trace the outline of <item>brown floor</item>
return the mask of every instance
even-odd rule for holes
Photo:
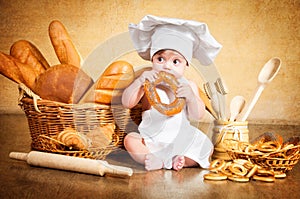
[[[162,170],[147,172],[139,165],[132,161],[126,152],[119,152],[108,156],[107,161],[113,164],[127,166],[133,168],[134,172],[133,176],[126,178],[122,178],[110,176],[102,177],[58,170],[41,168],[29,166],[24,162],[10,159],[8,155],[10,151],[30,152],[30,137],[26,119],[24,115],[0,115],[0,139],[1,143],[0,148],[0,198],[109,198],[216,198],[300,198],[300,166],[298,163],[285,179],[276,180],[274,183],[265,183],[256,181],[252,181],[247,183],[237,183],[230,181],[224,181],[216,182],[203,180],[203,175],[208,171],[197,168],[186,168],[178,172],[170,170]],[[275,132],[281,134],[285,138],[295,135],[299,135],[300,126],[260,125],[253,125],[249,124],[250,135],[250,139],[265,132]]]

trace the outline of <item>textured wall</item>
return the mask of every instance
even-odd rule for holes
[[[282,67],[278,75],[265,90],[250,116],[249,121],[256,122],[300,124],[299,104],[300,100],[299,94],[300,34],[300,0],[258,0],[254,1],[242,0],[193,0],[189,1],[179,0],[174,1],[136,0],[132,1],[124,0],[93,0],[64,0],[42,0],[38,1],[32,0],[0,0],[0,51],[8,53],[12,43],[20,39],[25,39],[35,43],[51,65],[58,63],[48,37],[47,29],[51,20],[58,19],[64,23],[82,56],[86,57],[98,44],[119,33],[126,32],[128,23],[132,22],[136,23],[144,16],[148,14],[189,19],[206,22],[215,38],[224,46],[215,62],[230,91],[228,95],[228,105],[231,98],[236,95],[243,95],[246,99],[250,99],[257,84],[257,77],[260,70],[266,61],[275,56],[282,58]],[[17,103],[18,93],[16,84],[1,76],[0,80],[1,88],[0,113],[21,113]]]

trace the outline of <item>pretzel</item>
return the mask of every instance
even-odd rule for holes
[[[244,176],[240,176],[232,175],[233,176],[228,176],[228,179],[232,181],[239,182],[248,182],[250,179],[249,178]]]
[[[247,169],[243,166],[239,164],[235,163],[233,163],[229,166],[229,170],[233,173],[238,176],[245,176],[247,173]]]
[[[273,176],[263,176],[255,175],[251,178],[254,180],[256,180],[266,182],[274,182],[275,181],[275,177]]]
[[[281,148],[281,144],[279,142],[273,141],[270,141],[262,143],[257,146],[257,149],[262,152],[273,152],[277,151]]]
[[[254,165],[251,170],[247,173],[246,177],[250,178],[251,177],[256,173],[258,169],[258,165]]]
[[[226,162],[224,167],[222,167],[221,172],[222,173],[228,176],[234,175],[233,174],[229,169],[230,164],[231,166],[231,162],[227,162],[227,164]]]
[[[210,171],[215,172],[220,171],[225,165],[226,164],[224,160],[220,159],[216,159],[212,161],[209,168]]]
[[[179,85],[178,81],[177,80],[174,75],[171,74],[163,71],[162,71],[158,73],[158,78],[152,83],[148,80],[145,81],[144,86],[145,93],[148,100],[151,105],[152,106],[161,113],[165,115],[170,116],[174,115],[180,112],[183,108],[185,104],[185,99],[183,98],[177,98],[172,102],[169,104],[162,103],[158,94],[156,90],[156,85],[157,85],[162,82],[165,82],[171,89],[174,94],[175,94]]]
[[[225,180],[227,179],[227,175],[222,174],[218,173],[208,173],[204,175],[204,179],[209,180],[217,180],[217,181],[221,180]]]
[[[285,172],[279,171],[275,171],[272,169],[267,169],[260,166],[249,161],[250,160],[240,159],[235,159],[231,161],[226,161],[222,159],[216,159],[211,162],[209,169],[211,173],[206,174],[204,175],[204,179],[209,180],[223,180],[227,179],[236,182],[247,182],[251,179],[264,182],[274,182],[276,177],[277,178],[285,178],[286,176]]]
[[[277,178],[285,178],[286,177],[286,173],[279,171],[275,171],[274,173],[274,177]]]
[[[274,176],[274,171],[270,170],[262,169],[258,169],[256,173],[256,175],[263,176],[267,176],[265,177],[270,176]]]

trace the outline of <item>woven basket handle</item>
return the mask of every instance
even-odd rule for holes
[[[24,94],[27,94],[28,96],[33,98],[34,107],[37,112],[41,113],[41,112],[38,107],[37,104],[37,100],[41,100],[41,98],[32,91],[31,90],[31,89],[27,87],[27,86],[22,83],[20,83],[19,86],[19,96],[18,103],[19,105],[23,103],[21,102],[22,98],[24,98]]]

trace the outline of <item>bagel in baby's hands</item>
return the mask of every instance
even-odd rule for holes
[[[185,104],[185,99],[183,98],[177,98],[172,102],[170,104],[166,104],[162,103],[158,94],[156,90],[156,85],[157,85],[162,82],[164,82],[170,87],[174,94],[176,94],[177,88],[179,85],[179,83],[175,77],[175,76],[169,73],[162,71],[158,73],[158,77],[153,83],[147,80],[145,81],[144,86],[145,93],[148,100],[151,105],[152,106],[161,113],[165,115],[170,116],[174,115],[180,112],[183,108]]]
[[[43,74],[39,75],[36,81],[35,87],[34,87],[33,91],[43,99],[60,102],[67,103],[77,103],[80,98],[93,83],[92,79],[85,73],[77,67],[72,65],[64,64],[60,64],[51,67],[44,72]]]

